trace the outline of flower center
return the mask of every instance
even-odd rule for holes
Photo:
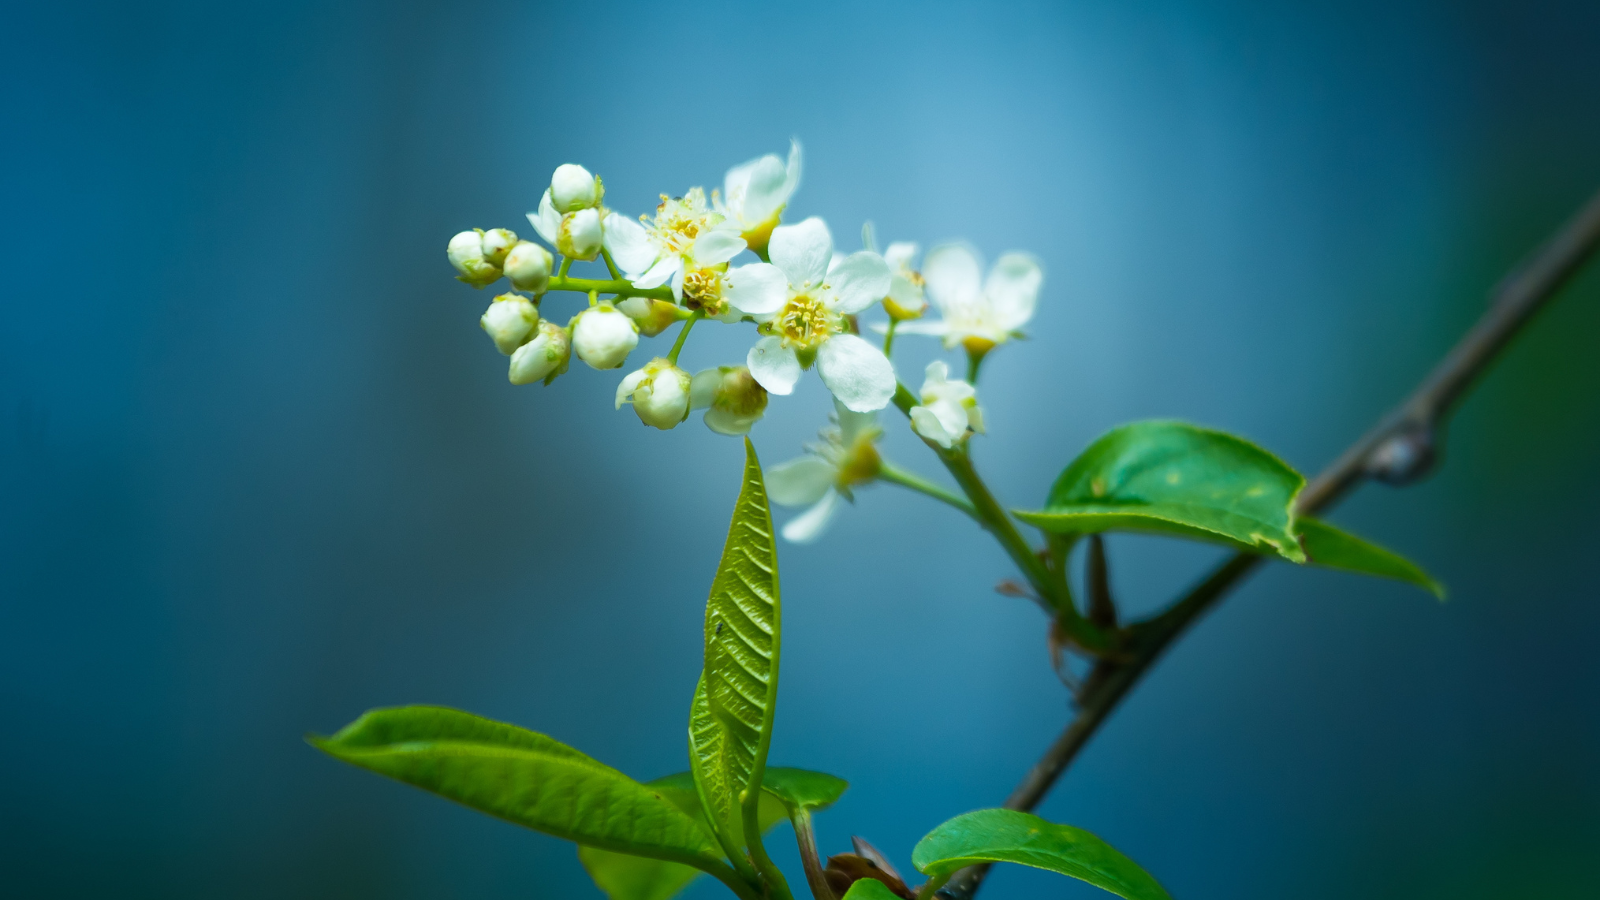
[[[721,220],[721,216],[707,207],[703,190],[699,188],[693,188],[683,197],[673,199],[663,194],[653,222],[648,227],[657,241],[673,254],[684,255],[688,253],[696,238],[703,232]]]
[[[708,316],[718,316],[726,311],[727,305],[723,297],[723,282],[722,273],[713,269],[694,269],[685,274],[683,285],[683,296],[685,306],[691,309],[704,309]]]
[[[791,298],[770,323],[771,332],[782,338],[785,344],[803,350],[814,350],[832,335],[842,330],[838,316],[821,301],[808,294],[801,294]]]

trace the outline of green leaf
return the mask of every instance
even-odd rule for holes
[[[849,786],[848,782],[828,774],[795,768],[781,767],[768,767],[763,778],[763,789],[780,799],[786,807],[813,810],[824,809],[836,802]]]
[[[898,896],[882,882],[872,878],[861,878],[853,882],[841,900],[901,900]]]
[[[1090,832],[1069,826],[1054,824],[1028,813],[1003,809],[987,809],[958,816],[937,827],[916,845],[912,853],[913,864],[926,875],[941,882],[963,867],[979,863],[1012,862],[1057,872],[1089,883],[1130,900],[1171,900],[1170,895],[1143,869]]]
[[[499,818],[585,845],[701,867],[718,864],[722,857],[710,834],[664,790],[649,788],[569,747],[535,732],[447,708],[415,706],[371,711],[329,738],[309,738],[315,746],[338,758],[438,794]]]
[[[1317,519],[1302,517],[1297,520],[1296,527],[1309,564],[1403,581],[1429,591],[1442,600],[1446,594],[1443,585],[1414,563],[1395,553]]]
[[[1153,532],[1215,542],[1258,552],[1270,551],[1296,563],[1305,558],[1293,532],[1293,502],[1305,483],[1304,477],[1269,452],[1235,436],[1177,421],[1149,421],[1120,426],[1095,441],[1057,477],[1042,511],[1017,511],[1018,517],[1049,532],[1078,535],[1114,530]]]
[[[706,605],[704,667],[693,701],[689,731],[691,766],[709,820],[728,847],[743,847],[742,808],[759,803],[760,791],[749,789],[761,781],[772,730],[778,679],[781,616],[775,540],[761,468],[752,445],[747,438],[744,478],[721,560]]]
[[[599,888],[613,900],[667,900],[680,892],[700,874],[698,870],[682,864],[635,856],[580,845],[578,852],[580,860]],[[684,772],[646,783],[646,787],[656,791],[707,827],[692,774]],[[785,819],[784,805],[773,795],[763,796],[759,822],[764,832]]]

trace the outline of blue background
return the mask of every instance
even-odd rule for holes
[[[381,704],[445,703],[543,730],[643,779],[683,769],[685,713],[698,665],[701,609],[736,487],[740,445],[691,423],[663,435],[610,408],[617,375],[578,367],[550,388],[513,388],[475,319],[490,296],[451,281],[442,248],[457,229],[523,224],[555,165],[578,160],[605,176],[610,204],[632,214],[799,135],[808,161],[792,215],[824,214],[844,247],[869,217],[883,240],[968,238],[988,253],[1029,248],[1049,272],[1032,336],[991,358],[982,387],[991,429],[975,450],[1002,499],[1024,507],[1094,434],[1134,417],[1177,416],[1242,432],[1315,472],[1415,381],[1481,310],[1488,287],[1600,184],[1600,5],[1573,3],[600,4],[7,4],[0,18],[0,225],[7,269],[0,326],[0,892],[19,897],[598,897],[568,847],[329,760],[300,742]],[[1444,606],[1402,586],[1276,565],[1255,578],[1166,658],[1088,749],[1041,812],[1095,830],[1154,871],[1179,898],[1592,897],[1600,893],[1600,655],[1595,652],[1600,277],[1593,266],[1503,359],[1459,413],[1441,474],[1405,492],[1368,486],[1333,518],[1424,562],[1454,590]],[[951,814],[998,803],[1069,715],[1035,608],[991,592],[1010,567],[971,524],[891,485],[865,490],[818,545],[784,548],[786,669],[773,761],[837,772],[855,786],[819,823],[825,853],[865,835],[907,868],[914,839]],[[1115,538],[1113,576],[1128,608],[1153,611],[1218,554],[1168,541]],[[810,378],[754,431],[768,463],[794,455],[826,417],[826,393]],[[1096,896],[1078,883],[1020,868],[995,875],[988,897]],[[691,368],[742,359],[749,329],[701,329],[684,355]],[[904,465],[938,473],[895,415],[885,451]],[[911,382],[938,348],[906,338],[898,362]]]

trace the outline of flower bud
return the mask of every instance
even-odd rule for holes
[[[527,340],[539,321],[538,309],[526,298],[516,293],[506,293],[495,298],[480,320],[481,326],[503,354],[510,355]]]
[[[762,418],[768,402],[768,393],[752,376],[748,368],[743,366],[723,366],[701,371],[694,376],[691,386],[691,408],[708,408],[703,420],[711,430],[720,434],[737,435],[746,434],[754,423]]]
[[[688,316],[687,311],[668,301],[639,297],[631,297],[617,304],[618,309],[635,321],[644,336],[651,337],[658,335],[674,323]]]
[[[589,261],[595,259],[602,246],[603,234],[599,212],[594,209],[583,209],[564,216],[560,223],[557,242],[557,249],[562,255],[573,259]]]
[[[573,350],[579,358],[592,367],[598,369],[619,368],[638,341],[638,327],[631,319],[608,303],[603,303],[583,311],[576,317],[572,337]]]
[[[498,279],[501,274],[501,269],[484,258],[483,232],[477,230],[460,232],[451,239],[447,248],[447,255],[451,263],[461,274],[457,276],[458,280],[480,288]]]
[[[519,241],[516,234],[508,229],[498,228],[482,232],[482,250],[484,258],[492,265],[503,267],[507,252]]]
[[[663,430],[669,430],[686,419],[690,406],[691,379],[688,374],[666,359],[657,357],[642,368],[626,376],[619,386],[616,397],[616,409],[626,402],[632,403],[636,413],[644,424]]]
[[[514,288],[531,292],[537,295],[543,293],[548,286],[553,257],[543,246],[527,241],[516,243],[505,256],[504,269]]]
[[[534,338],[520,347],[512,354],[509,370],[509,380],[514,384],[522,385],[543,379],[547,380],[564,372],[570,359],[571,348],[567,330],[547,320],[540,320]]]
[[[552,202],[558,212],[565,214],[598,206],[602,193],[601,181],[580,164],[563,164],[555,170],[551,183]]]

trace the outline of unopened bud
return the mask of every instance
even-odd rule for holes
[[[687,311],[667,301],[640,297],[631,297],[617,304],[618,309],[635,321],[642,335],[653,338],[676,322],[688,316]]]
[[[571,348],[567,330],[546,320],[541,320],[532,340],[516,349],[511,358],[509,370],[509,379],[511,383],[520,385],[554,377],[564,371],[570,359]]]
[[[632,404],[636,413],[644,424],[663,430],[672,429],[688,416],[691,380],[687,373],[666,359],[657,357],[642,368],[627,375],[619,386],[616,397],[616,405],[618,409],[626,402]]]
[[[601,198],[602,189],[599,180],[584,167],[576,164],[563,164],[555,170],[551,183],[552,202],[558,212],[563,214],[597,206]]]
[[[638,327],[632,320],[609,304],[603,303],[580,312],[576,319],[573,331],[573,350],[581,360],[596,369],[610,369],[620,367],[638,342]]]
[[[459,280],[480,288],[498,279],[501,274],[501,269],[484,258],[483,234],[480,230],[460,232],[451,239],[447,248],[447,255],[451,263],[461,274],[457,276]]]
[[[549,251],[542,246],[531,242],[523,241],[516,244],[505,256],[504,271],[515,288],[536,294],[542,294],[548,287],[553,258]]]
[[[510,355],[527,340],[539,321],[538,309],[526,298],[514,292],[497,296],[480,319],[481,326],[503,354]]]
[[[732,435],[746,434],[752,425],[763,417],[768,401],[768,393],[752,376],[748,368],[743,366],[724,366],[700,371],[694,376],[691,388],[691,408],[708,408],[704,420],[709,428],[718,433]]]
[[[593,260],[598,254],[602,245],[603,234],[599,212],[594,209],[583,209],[576,212],[566,214],[560,222],[556,249],[564,256],[579,260]]]
[[[484,259],[493,265],[503,267],[507,253],[518,241],[516,234],[508,229],[498,228],[485,231],[482,235],[482,245]]]

